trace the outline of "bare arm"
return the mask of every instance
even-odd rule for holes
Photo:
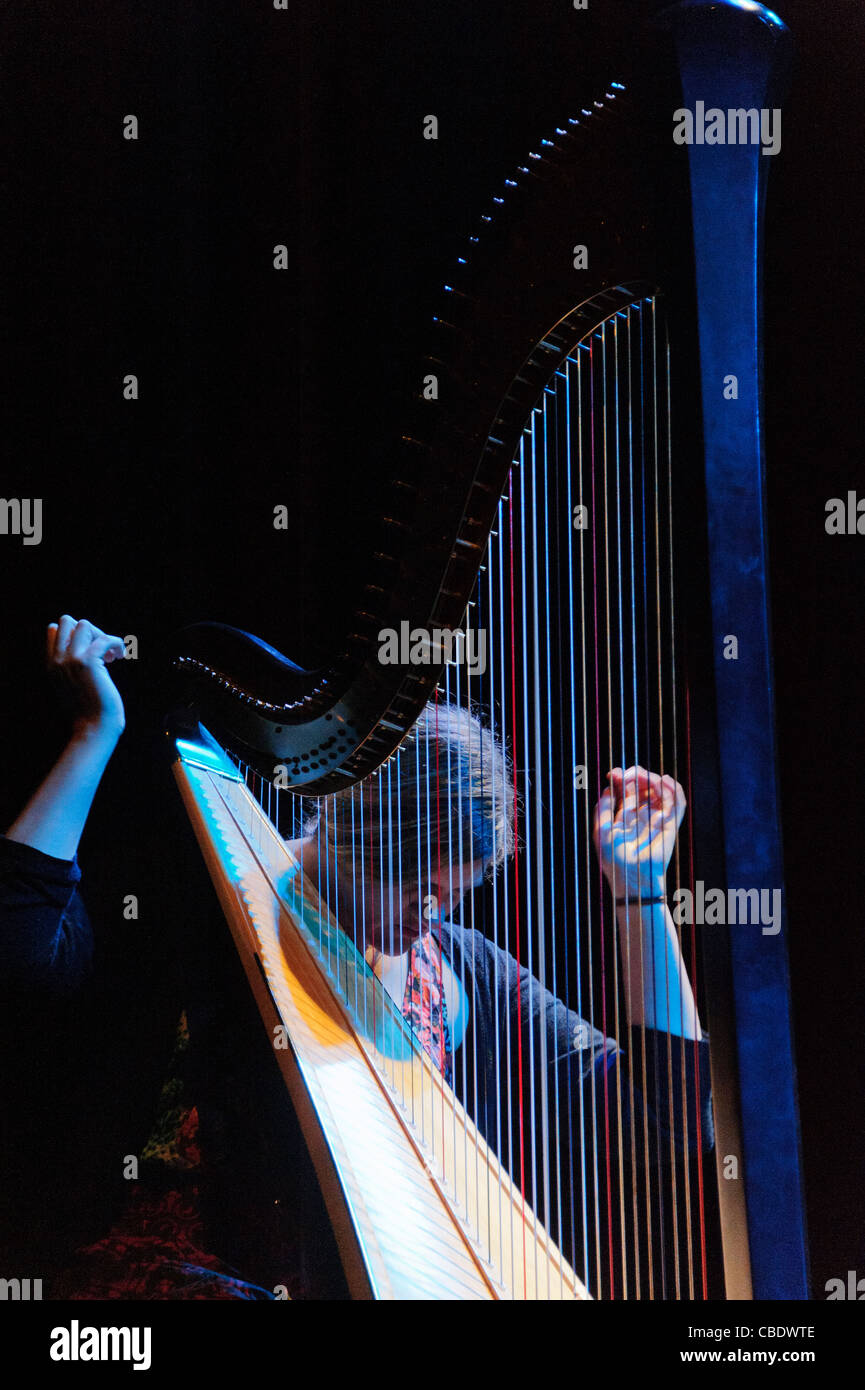
[[[686,1038],[701,1039],[703,1035],[691,984],[683,962],[676,926],[664,900],[666,889],[665,876],[686,804],[682,788],[674,779],[634,767],[625,772],[615,768],[609,775],[610,786],[602,795],[595,814],[595,844],[616,904],[626,1004],[630,1025],[645,1025]]]
[[[124,727],[124,711],[120,696],[106,666],[124,655],[124,646],[121,638],[108,635],[83,618],[78,622],[66,614],[48,627],[46,638],[46,652],[49,668],[67,681],[74,696],[76,712],[72,736],[63,753],[6,833],[7,838],[27,845],[59,859],[73,860],[99,782]]]
[[[635,899],[616,907],[625,986],[625,1001],[631,1026],[643,1024],[687,1038],[701,1039],[703,1035],[691,984],[683,961],[676,926],[665,903],[642,905]]]

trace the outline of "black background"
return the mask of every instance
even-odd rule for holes
[[[541,136],[606,87],[655,4],[593,0],[585,13],[564,0],[370,1],[294,0],[286,13],[263,1],[30,4],[3,12],[4,302],[11,315],[4,357],[2,495],[44,498],[44,539],[38,548],[0,537],[4,601],[2,687],[5,821],[56,751],[58,732],[38,675],[43,625],[66,611],[140,640],[140,659],[119,672],[130,724],[81,845],[92,915],[120,921],[122,895],[137,891],[144,906],[132,952],[150,950],[148,921],[177,924],[198,881],[160,748],[156,653],[166,632],[200,616],[248,626],[306,666],[325,659],[342,629],[390,463],[396,406],[424,346],[427,307],[461,236],[472,230],[490,195]],[[825,535],[825,501],[865,485],[861,379],[863,126],[859,93],[865,14],[858,2],[787,0],[780,8],[797,41],[793,84],[770,177],[765,285],[767,462],[780,758],[805,1163],[815,1289],[863,1264],[863,891],[861,594],[865,538]],[[122,139],[122,118],[132,112],[141,124],[137,142]],[[122,400],[122,377],[139,375],[140,400]],[[272,246],[288,245],[290,270],[272,270]],[[273,530],[272,508],[289,505],[291,530]],[[438,142],[420,138],[425,114],[439,116]]]

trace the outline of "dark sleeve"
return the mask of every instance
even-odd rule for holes
[[[592,1077],[582,1079],[584,1122],[570,1133],[559,1132],[562,1171],[575,1173],[575,1185],[562,1187],[560,1228],[555,1210],[550,1223],[567,1256],[596,1297],[621,1298],[640,1281],[645,1290],[654,1279],[655,1297],[673,1297],[679,1272],[700,1267],[703,1212],[698,1216],[699,1193],[705,1189],[706,1211],[711,1219],[713,1196],[705,1156],[714,1143],[709,1066],[709,1044],[636,1027],[630,1030],[627,1055],[622,1049],[596,1059]],[[571,1068],[572,1092],[580,1085]],[[560,1075],[560,1089],[568,1082]]]
[[[93,957],[93,934],[77,888],[82,874],[75,858],[68,862],[4,837],[0,837],[0,986],[6,996],[38,991],[41,995],[70,996],[91,973]]]
[[[605,1152],[608,1144],[617,1160],[620,1142],[624,1163],[641,1167],[671,1164],[682,1156],[710,1150],[714,1142],[708,1044],[646,1028],[631,1028],[626,1051],[596,1026],[565,1006],[524,967],[518,971],[511,960],[507,986],[507,1008],[512,1034],[516,1033],[516,1019],[521,1019],[524,1088],[533,1081],[536,1112],[545,1068],[548,1123],[574,1142],[574,1134],[583,1131]]]
[[[620,1050],[606,1059],[606,1092],[609,1106],[614,1107],[617,1123],[620,1110],[622,1117],[623,1153],[626,1162],[644,1165],[647,1145],[651,1161],[670,1162],[677,1156],[712,1150],[714,1139],[708,1038],[699,1042],[650,1028],[631,1027],[628,1056]],[[604,1093],[603,1067],[598,1067],[596,1087]]]
[[[651,1161],[712,1148],[713,1136],[708,1041],[699,1042],[641,1027],[631,1028],[627,1052],[596,1025],[602,1020],[587,1021],[544,988],[526,966],[518,968],[512,957],[488,943],[487,979],[492,972],[497,982],[499,1020],[506,1016],[514,1051],[518,1030],[523,1058],[524,1083],[533,1077],[537,1093],[546,1069],[548,1104],[554,1108],[561,1125],[569,1113],[571,1130],[575,1123],[592,1126],[592,1106],[599,1134],[604,1136],[611,1119],[616,1141],[622,1132],[624,1160],[639,1163],[645,1160],[646,1132],[652,1136]]]
[[[477,1003],[491,1033],[509,1041],[511,1053],[521,1049],[524,1063],[539,1077],[545,1067],[548,1072],[562,1065],[575,1068],[579,1074],[587,1077],[598,1059],[612,1056],[618,1051],[616,1042],[605,1035],[597,1026],[570,1009],[538,980],[526,964],[518,966],[513,956],[475,932],[466,932],[466,942],[475,952],[471,963],[475,979]]]
[[[586,1020],[546,989],[525,964],[518,967],[514,957],[475,931],[465,931],[459,944],[474,981],[474,1006],[483,1044],[489,1052],[507,1056],[511,1065],[497,1068],[500,1084],[516,1093],[522,1057],[523,1093],[536,1112],[541,1102],[547,1109],[549,1126],[573,1134],[579,1130],[591,1132],[591,1142],[617,1144],[620,1133],[625,1162],[644,1163],[648,1133],[650,1162],[711,1149],[713,1140],[708,1041],[698,1042],[637,1026],[630,1031],[627,1053],[597,1026],[601,1019]]]

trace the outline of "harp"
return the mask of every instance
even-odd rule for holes
[[[302,671],[262,638],[207,622],[179,633],[172,658],[187,691],[173,768],[269,1035],[287,1040],[276,1054],[316,1166],[353,1295],[387,1298],[807,1298],[807,1281],[774,746],[761,430],[760,274],[767,157],[751,137],[675,144],[673,111],[717,111],[732,121],[776,109],[787,66],[787,32],[776,15],[749,0],[686,0],[663,15],[651,61],[569,116],[507,181],[449,275],[377,546],[349,635],[326,668]],[[608,769],[634,766],[667,774],[684,789],[688,805],[667,873],[668,896],[684,911],[647,975],[644,957],[668,928],[641,888],[602,874],[591,818]],[[405,1009],[415,987],[402,977],[417,941],[432,943],[418,970],[439,1030]],[[489,882],[488,823],[515,829],[516,850]],[[458,743],[439,736],[464,721],[469,761],[451,776]],[[685,1024],[690,985],[709,1041]],[[456,924],[443,909],[465,890]],[[494,752],[472,763],[472,738]]]

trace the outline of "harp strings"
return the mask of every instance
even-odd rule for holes
[[[553,707],[552,692],[559,689],[558,710],[570,710],[570,727],[561,741],[561,766],[585,762],[591,722],[595,736],[594,782],[601,791],[601,746],[609,765],[638,765],[680,778],[674,600],[669,356],[664,342],[659,350],[656,305],[649,299],[616,316],[563,364],[523,437],[518,457],[523,479],[512,483],[508,518],[532,559],[517,561],[517,590],[521,597],[524,778],[527,824],[524,830],[527,952],[544,983],[560,994],[558,954],[552,954],[548,973],[542,959],[548,935],[538,936],[547,898],[543,881],[571,881],[571,904],[559,902],[558,915],[572,918],[576,937],[559,933],[569,1002],[594,1026],[597,995],[601,1030],[619,1037],[626,1026],[621,994],[640,997],[642,1018],[653,1008],[655,1028],[638,1025],[630,1072],[617,1071],[613,1093],[606,1075],[562,1096],[556,1074],[547,1093],[530,1093],[519,1131],[532,1122],[531,1146],[540,1112],[553,1149],[530,1155],[543,1190],[530,1192],[537,1209],[547,1212],[550,1192],[561,1227],[561,1195],[568,1191],[571,1249],[581,1247],[582,1273],[588,1277],[590,1249],[594,1243],[595,1287],[613,1296],[695,1297],[694,1198],[675,1146],[700,1119],[687,1113],[683,1049],[679,1048],[681,1103],[675,1112],[672,1037],[678,1034],[685,1011],[681,980],[677,988],[656,914],[657,954],[651,940],[636,954],[621,952],[625,979],[620,979],[619,921],[606,904],[602,877],[589,858],[589,801],[552,783],[551,743],[541,752],[539,706]],[[591,489],[589,578],[585,533],[561,555],[546,506],[560,507],[560,478],[549,460],[566,461],[567,516],[572,514],[574,494],[585,499],[584,451],[588,457]],[[651,1164],[647,1113],[635,1103],[635,1086],[656,1106],[663,1089],[673,1118],[668,1164]],[[538,632],[556,630],[558,651],[569,650],[570,661],[553,675],[537,661]],[[582,829],[580,851],[568,854],[553,815],[539,816],[540,807],[565,809],[570,799],[571,825]],[[489,586],[488,609],[492,631],[507,592],[495,532],[490,567],[498,582],[498,600]],[[701,1162],[698,1158],[700,1293],[706,1297],[706,1261]],[[599,918],[600,986],[594,985],[594,919]],[[571,1164],[563,1165],[554,1135],[563,1124]],[[681,880],[680,846],[670,872],[677,888]],[[603,1089],[600,1143],[595,1088]],[[607,1240],[607,1286],[602,1271],[602,1231]],[[649,1048],[653,1051],[654,1098],[649,1092]],[[527,502],[525,477],[530,471],[534,489]],[[564,426],[554,398],[564,397]],[[562,641],[564,612],[570,641]],[[614,1225],[620,1250],[614,1262]]]
[[[615,758],[624,769],[628,764],[629,727],[633,729],[632,747],[636,764],[641,764],[638,716],[635,583],[636,579],[634,548],[633,409],[631,314],[630,308],[625,316],[626,336],[624,344],[620,343],[620,317],[614,319],[613,334],[616,392],[615,406],[616,536],[619,573],[627,574],[628,583],[619,583],[618,590],[619,711],[618,725],[620,745]],[[636,1161],[637,1138],[633,1064],[628,1072],[628,1098],[630,1123],[631,1211],[633,1235],[633,1274],[636,1298],[641,1298],[639,1167]],[[622,558],[622,523],[620,473],[622,462],[619,389],[622,374],[625,378],[627,405],[627,565]],[[632,976],[633,953],[625,949],[625,990],[631,999],[637,985]],[[644,943],[640,934],[637,965],[643,1012],[645,1018],[644,979]],[[640,1023],[640,1076],[645,1093],[645,1023]],[[647,1243],[651,1243],[651,1204],[646,1180]],[[649,1297],[654,1292],[651,1253],[649,1249]],[[621,346],[625,350],[626,374],[620,371]],[[630,695],[631,710],[626,713],[626,693]],[[625,612],[630,616],[630,625],[625,624]],[[620,896],[620,888],[616,884],[614,896]],[[623,896],[628,897],[628,887],[625,883]],[[611,720],[611,758],[613,728]],[[623,1269],[623,1282],[628,1272]],[[632,681],[627,681],[628,670]]]
[[[702,1159],[695,1193],[671,1132],[666,1164],[650,1135],[647,1106],[674,1108],[674,1036],[686,1009],[681,987],[676,998],[668,955],[640,933],[636,952],[619,939],[636,929],[636,913],[620,923],[593,848],[593,813],[609,768],[636,765],[680,779],[678,700],[684,698],[686,792],[691,799],[687,693],[676,685],[669,352],[653,298],[616,313],[574,349],[551,377],[523,431],[465,623],[485,634],[485,664],[449,663],[425,717],[386,764],[349,795],[322,799],[310,838],[311,800],[280,793],[248,771],[260,800],[285,837],[315,845],[319,896],[385,987],[354,999],[369,1029],[384,1036],[386,993],[401,1008],[418,931],[443,943],[456,920],[465,932],[463,949],[442,952],[442,1040],[454,1088],[518,1190],[523,1221],[548,1228],[558,1245],[561,1280],[566,1257],[597,1298],[707,1297]],[[461,1151],[478,1227],[483,1209],[506,1211],[501,1180],[490,1186],[476,1144],[442,1086],[433,1093],[439,1178],[444,1179],[444,1150]],[[461,877],[487,853],[470,807],[486,795],[496,825],[513,813],[518,852],[483,886]],[[584,1021],[572,1047],[580,1065],[565,1066],[548,1049],[549,990]],[[491,987],[493,1080],[474,1014],[484,938],[495,950]],[[485,765],[479,727],[470,725],[468,753],[448,736],[453,708],[475,711],[512,761]],[[632,1030],[629,1067],[611,1069],[592,1052],[596,1032],[628,1046],[627,999],[640,1000],[640,1023]],[[400,1071],[385,1059],[392,1085],[413,1088],[399,1097],[409,1116],[426,1116],[427,1071]],[[510,1203],[495,1258],[500,1276],[516,1263],[515,1210]],[[674,1125],[685,1139],[701,1117],[687,1114],[683,1048]],[[438,988],[434,951],[420,956],[420,991],[431,1000]],[[670,875],[679,887],[683,868],[678,841]],[[626,883],[614,883],[614,897],[641,899]],[[331,938],[324,932],[320,948],[331,969]],[[693,850],[689,836],[687,876],[693,888]],[[692,924],[690,948],[692,972],[697,950]],[[525,1267],[514,1278],[528,1288]]]

